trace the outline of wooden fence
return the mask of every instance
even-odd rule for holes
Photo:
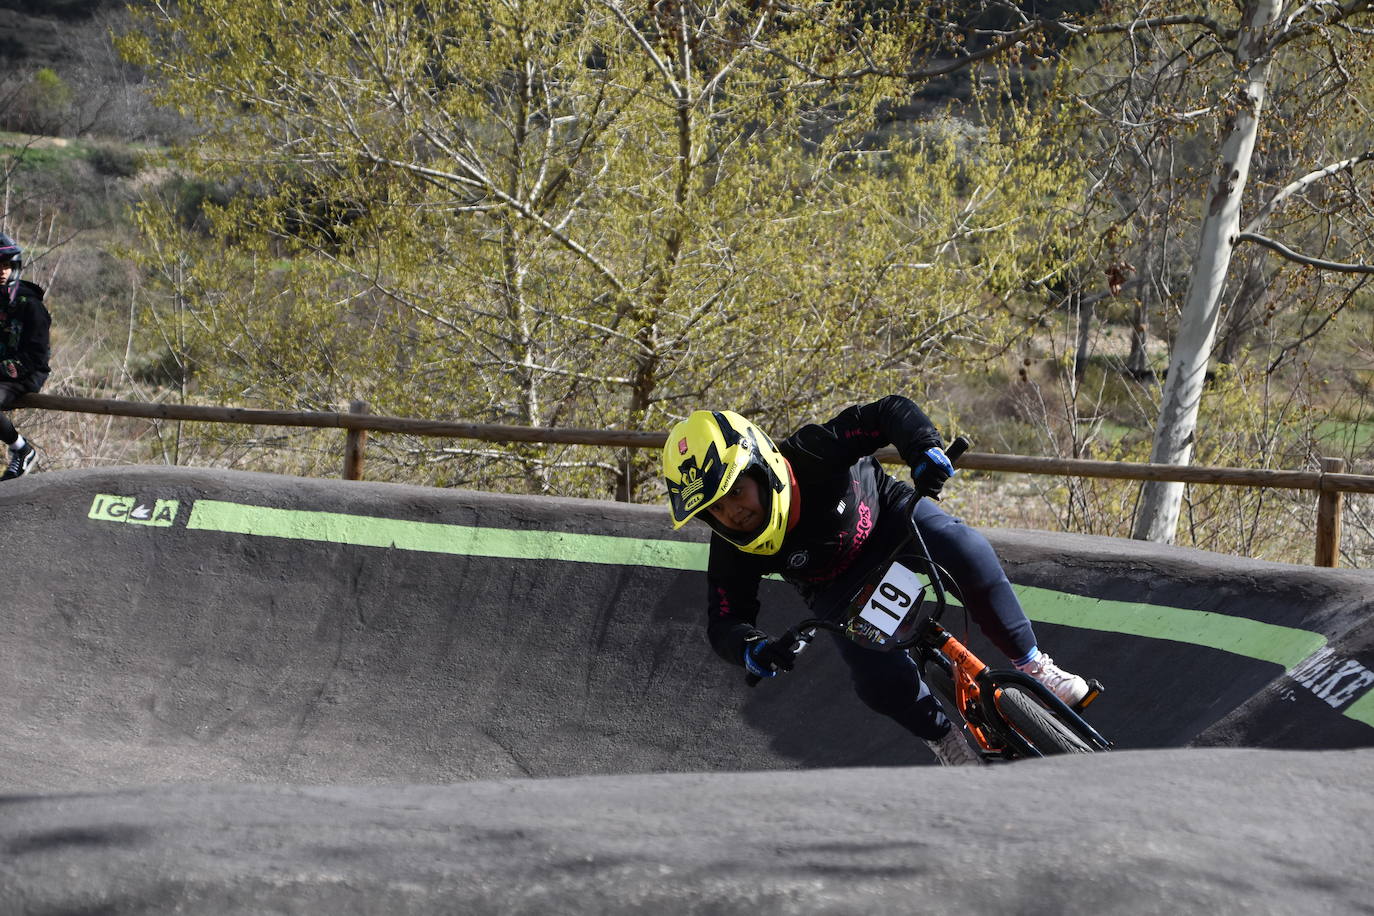
[[[662,448],[667,433],[656,432],[526,427],[494,424],[474,424],[372,415],[363,401],[353,401],[348,412],[297,412],[171,404],[33,394],[16,401],[17,407],[147,419],[311,428],[339,428],[347,431],[343,452],[343,477],[362,480],[366,434],[371,431],[505,443],[520,442],[635,448]],[[1333,567],[1338,563],[1343,493],[1374,493],[1374,476],[1345,473],[1343,458],[1323,458],[1318,471],[1289,471],[1165,465],[1003,455],[969,451],[960,459],[960,467],[984,471],[1126,480],[1151,480],[1230,486],[1309,490],[1317,492],[1315,565]],[[879,450],[876,457],[888,463],[901,463],[894,449]]]

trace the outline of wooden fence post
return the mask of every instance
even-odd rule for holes
[[[1316,543],[1314,565],[1322,567],[1337,567],[1339,560],[1343,493],[1337,490],[1329,490],[1324,488],[1318,490],[1318,496],[1316,526]],[[1343,472],[1345,463],[1342,458],[1324,458],[1320,460],[1322,474]]]
[[[367,437],[367,431],[362,429],[348,429],[346,437],[343,472],[343,478],[347,480],[362,480],[365,444]],[[349,407],[349,413],[360,415],[369,413],[367,401],[359,400],[351,400]]]

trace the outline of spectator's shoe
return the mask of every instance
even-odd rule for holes
[[[1076,707],[1089,692],[1089,684],[1081,677],[1067,672],[1058,667],[1047,654],[1040,652],[1031,662],[1016,666],[1020,671],[1037,679],[1069,707]]]
[[[984,762],[981,757],[970,745],[961,728],[952,727],[946,735],[938,740],[925,742],[942,766],[967,766],[980,765]]]
[[[10,449],[10,460],[0,480],[9,480],[25,475],[37,461],[37,450],[27,441],[22,449]]]

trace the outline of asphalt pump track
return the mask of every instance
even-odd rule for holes
[[[1044,645],[1068,668],[1098,675],[1109,686],[1091,718],[1118,746],[1106,754],[956,770],[936,768],[921,743],[858,704],[834,652],[820,642],[788,677],[751,690],[707,648],[701,623],[704,547],[699,531],[670,532],[662,508],[161,467],[37,474],[0,487],[0,519],[8,533],[0,627],[0,913],[449,913],[1374,912],[1374,641],[1368,572],[1298,568],[1110,539],[990,530]],[[785,585],[765,582],[765,625],[779,631],[803,612]]]

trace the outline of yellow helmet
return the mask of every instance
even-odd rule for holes
[[[753,531],[739,532],[720,524],[709,512],[700,517],[721,536],[745,552],[768,555],[777,553],[786,534],[792,488],[786,461],[771,439],[758,427],[735,412],[698,410],[672,428],[663,450],[663,470],[674,527],[678,529],[730,491],[741,473],[749,472],[759,483],[765,521]]]

